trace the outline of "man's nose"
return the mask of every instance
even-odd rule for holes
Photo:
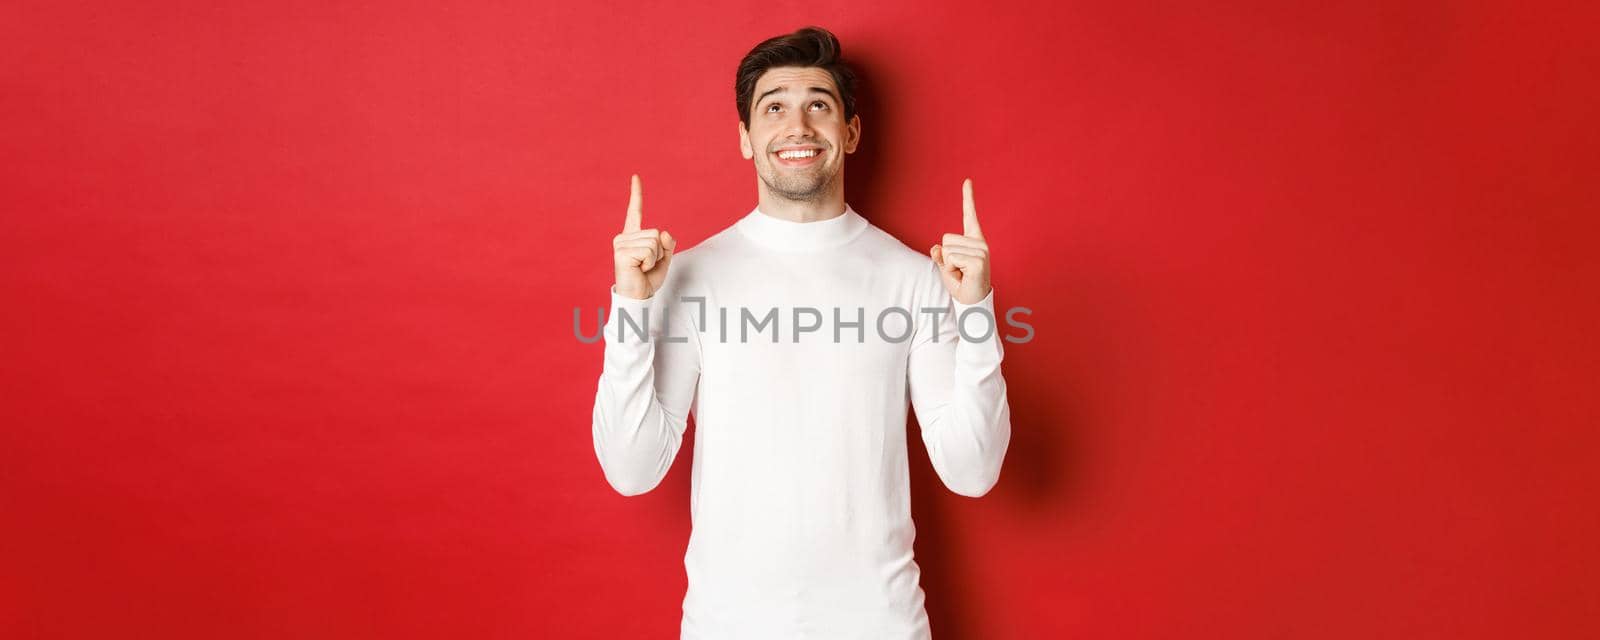
[[[784,129],[786,133],[793,134],[798,134],[804,137],[809,137],[812,132],[812,127],[810,115],[803,110],[795,112],[792,112],[786,117]]]

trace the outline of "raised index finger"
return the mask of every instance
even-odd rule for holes
[[[642,191],[640,179],[635,173],[631,178],[630,198],[623,228],[623,232],[640,231],[642,221]]]
[[[973,196],[972,181],[966,178],[963,183],[964,235],[976,238],[983,239],[976,212]]]

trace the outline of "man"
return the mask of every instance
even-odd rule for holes
[[[624,228],[613,240],[615,278],[593,418],[594,447],[608,482],[625,496],[654,489],[675,459],[691,412],[697,423],[691,478],[692,531],[684,560],[689,584],[683,603],[681,638],[727,640],[798,638],[908,640],[930,638],[918,563],[914,562],[905,423],[908,399],[920,422],[922,438],[940,480],[956,493],[979,498],[996,483],[1010,438],[1010,421],[985,240],[979,228],[969,180],[963,183],[964,232],[947,234],[925,254],[910,249],[859,215],[843,200],[843,163],[860,143],[861,125],[855,110],[855,80],[832,33],[813,26],[760,43],[740,63],[736,81],[740,150],[756,169],[759,204],[749,214],[691,249],[679,252],[669,232],[643,227],[641,183],[634,175]]]

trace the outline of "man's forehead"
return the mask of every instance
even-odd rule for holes
[[[787,91],[807,91],[814,87],[820,88],[830,92],[836,91],[832,75],[822,68],[780,67],[768,70],[758,81],[754,92],[759,95],[781,88]]]

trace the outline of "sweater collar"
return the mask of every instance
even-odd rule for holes
[[[867,227],[868,222],[846,203],[846,209],[842,214],[829,219],[810,222],[793,222],[772,216],[762,211],[758,206],[735,224],[739,232],[757,244],[782,251],[802,251],[817,250],[846,244]]]

